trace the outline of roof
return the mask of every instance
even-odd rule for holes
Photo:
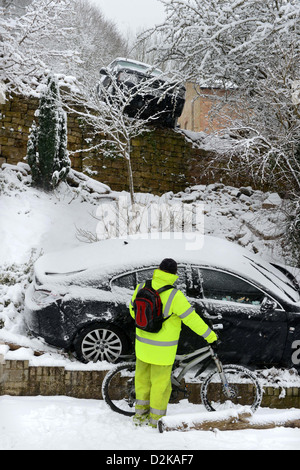
[[[137,65],[144,66],[150,69],[154,68],[158,70],[157,67],[154,66],[143,62],[132,59],[130,59],[122,57],[116,57],[109,65],[109,66],[115,62],[119,61],[123,61],[128,63]]]
[[[115,59],[108,65],[108,67],[106,68],[110,69],[115,66],[117,62],[118,63],[118,67],[123,67],[137,71],[141,73],[148,73],[150,72],[152,76],[162,75],[163,71],[152,65],[134,60],[119,57]]]
[[[104,240],[96,243],[81,245],[75,248],[61,252],[48,253],[40,258],[35,265],[35,272],[40,284],[86,284],[101,277],[108,279],[118,274],[140,268],[159,265],[163,258],[174,258],[178,264],[184,263],[195,265],[200,264],[204,266],[228,270],[254,283],[274,292],[274,282],[280,292],[277,294],[288,301],[291,295],[295,301],[299,300],[299,296],[293,288],[287,284],[287,278],[274,267],[256,255],[237,245],[220,238],[198,235],[194,232],[171,234],[154,233],[136,237],[129,237],[125,240],[119,238]]]

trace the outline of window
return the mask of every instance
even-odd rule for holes
[[[154,270],[158,267],[151,267],[124,274],[113,279],[112,278],[111,285],[114,287],[119,287],[134,290],[138,284],[144,282],[149,279],[152,280]],[[180,266],[177,273],[178,279],[173,286],[180,290],[184,293],[186,293],[186,278],[185,267]]]
[[[260,305],[265,297],[264,293],[251,284],[234,275],[229,274],[221,271],[201,268],[199,271],[200,279],[204,298],[225,301],[254,305]]]
[[[186,271],[185,267],[181,266],[182,267],[178,267],[177,275],[178,277],[178,279],[173,286],[180,290],[186,295],[186,282],[187,284],[186,275]]]
[[[201,281],[202,277],[200,270],[200,268],[196,267],[192,267],[187,270],[188,284],[188,290],[187,292],[189,297],[196,298],[203,298],[203,293]]]
[[[185,268],[184,266],[180,266],[179,265],[177,274],[179,279],[175,282],[174,287],[181,290],[184,293],[186,293],[186,277]],[[137,284],[143,282],[144,282],[149,279],[152,279],[154,270],[158,268],[156,267],[153,267],[138,271],[137,272]]]
[[[151,268],[145,269],[138,271],[137,272],[137,284],[144,282],[147,280],[152,280],[154,270],[157,268],[153,267]]]
[[[118,287],[125,288],[133,290],[135,289],[137,283],[136,282],[136,276],[134,272],[132,273],[128,273],[124,275],[118,277],[112,280],[112,286],[116,286]]]

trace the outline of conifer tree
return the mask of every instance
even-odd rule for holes
[[[41,97],[38,112],[38,126],[34,121],[31,130],[27,147],[27,160],[32,172],[32,184],[37,187],[49,191],[53,190],[67,175],[71,166],[67,148],[67,137],[66,114],[62,108],[58,84],[55,78],[51,74],[48,78],[47,86]]]
[[[35,121],[33,121],[27,145],[27,161],[31,168],[32,180],[32,184],[38,187],[42,187],[42,175],[40,171],[39,164],[39,158],[37,150],[38,146],[38,129]]]

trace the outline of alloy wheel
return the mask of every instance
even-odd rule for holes
[[[102,328],[104,329],[95,329],[87,333],[82,340],[81,347],[82,355],[86,361],[90,361],[94,362],[101,361],[115,362],[118,358],[122,352],[122,343],[120,337],[114,332],[108,329]]]

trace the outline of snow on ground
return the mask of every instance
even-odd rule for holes
[[[300,429],[295,429],[279,427],[267,430],[219,431],[191,431],[185,432],[175,431],[165,432],[161,434],[156,430],[146,427],[138,428],[133,425],[130,418],[112,412],[103,401],[76,399],[68,397],[18,397],[2,396],[0,400],[0,450],[105,450],[105,456],[122,455],[122,451],[133,451],[146,450],[158,457],[162,451],[172,450],[169,454],[174,454],[179,451],[222,450],[300,450]],[[187,417],[191,414],[204,412],[204,407],[200,405],[192,405],[185,400],[177,405],[169,405],[168,412],[170,416],[180,412]],[[257,412],[257,417],[262,418],[270,414],[270,410],[262,409]],[[272,410],[272,415],[282,414],[282,410]],[[147,452],[143,458],[148,458]]]
[[[4,165],[0,173],[0,354],[7,359],[29,359],[31,365],[59,365],[68,368],[106,368],[107,364],[84,365],[28,334],[23,319],[24,293],[32,279],[32,264],[41,254],[77,246],[83,243],[84,233],[88,235],[96,233],[99,221],[94,217],[103,201],[110,204],[117,198],[126,196],[126,193],[114,193],[105,186],[74,173],[74,179],[80,181],[77,189],[63,184],[51,195],[30,187],[31,178],[26,164],[21,163],[16,166]],[[184,433],[176,431],[160,434],[151,428],[134,428],[129,418],[111,412],[103,401],[74,399],[69,397],[21,397],[1,396],[0,401],[0,449],[59,449],[152,450],[156,452],[167,449],[177,450],[230,449],[300,449],[300,430],[280,428],[265,430],[213,432],[191,431]],[[208,234],[228,239],[258,253],[265,258],[292,264],[283,251],[280,237],[284,231],[285,211],[278,195],[254,191],[250,188],[236,188],[216,184],[207,186],[194,186],[179,194],[167,193],[161,198],[137,193],[137,202],[142,203],[152,201],[204,205],[204,232]],[[281,373],[272,370],[265,373],[265,381],[277,382],[278,386],[299,386],[299,377],[291,376],[287,370]],[[205,408],[184,401],[177,405],[170,405],[168,414],[201,412]],[[22,347],[16,351],[11,351],[2,342],[18,343]],[[42,350],[46,353],[39,357],[34,356],[33,350]],[[260,409],[257,414],[268,413],[267,409]]]

